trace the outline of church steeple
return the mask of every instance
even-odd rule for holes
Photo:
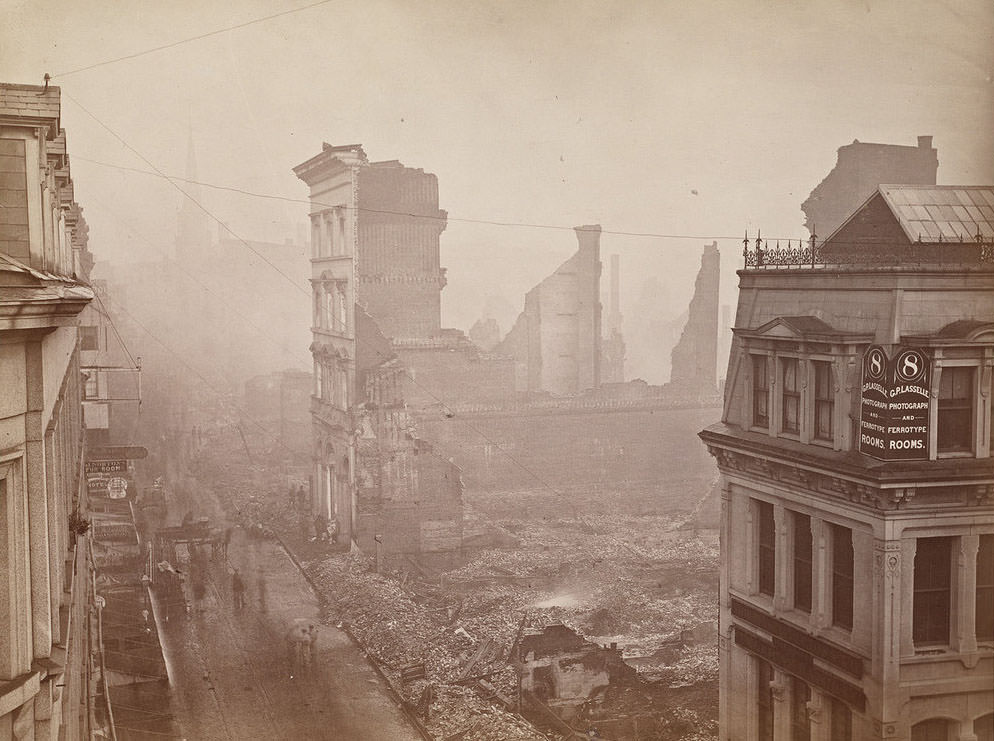
[[[178,213],[175,252],[177,259],[183,260],[196,259],[204,255],[210,247],[210,237],[208,225],[208,214],[197,204],[202,202],[201,187],[194,183],[187,182],[178,184],[187,195],[183,197]],[[186,180],[197,181],[198,177],[194,144],[191,124],[188,131],[188,145],[186,169]]]

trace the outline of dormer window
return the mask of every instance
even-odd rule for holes
[[[951,366],[942,368],[939,386],[937,423],[937,449],[939,453],[962,452],[973,452],[973,437],[975,397],[974,393],[975,379],[974,368],[969,366]]]

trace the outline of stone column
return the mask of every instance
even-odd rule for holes
[[[955,605],[952,610],[952,614],[955,618],[954,633],[956,644],[953,648],[964,654],[964,658],[970,668],[975,666],[978,659],[976,635],[976,569],[979,546],[979,534],[959,536],[958,545],[954,550],[956,557],[955,566],[954,595]]]
[[[774,667],[774,677],[771,687],[773,701],[774,723],[774,739],[789,739],[791,735],[790,677],[786,672]]]
[[[773,508],[775,531],[775,546],[776,550],[775,565],[775,582],[773,604],[774,612],[779,614],[787,609],[786,597],[790,592],[790,576],[791,558],[788,550],[790,542],[787,525],[788,515],[782,504],[776,503]]]
[[[812,620],[816,631],[822,631],[831,624],[831,601],[830,594],[831,580],[830,576],[831,572],[830,552],[827,546],[826,537],[828,529],[822,518],[812,515],[811,519],[812,541]]]
[[[40,341],[26,342],[25,349],[27,411],[25,415],[25,455],[28,514],[28,546],[29,552],[33,658],[40,658],[50,656],[52,636],[51,586],[49,560],[48,495],[46,477],[43,412],[44,408],[44,387],[43,349]]]

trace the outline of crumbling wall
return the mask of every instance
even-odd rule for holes
[[[358,251],[356,256],[357,300],[377,322],[384,335],[392,339],[432,337],[440,332],[440,293],[445,284],[445,270],[439,266],[439,238],[446,225],[446,212],[438,208],[438,185],[436,176],[419,169],[405,167],[396,161],[373,163],[360,169],[358,179]]]
[[[668,388],[693,398],[705,398],[713,396],[717,390],[718,305],[720,272],[720,257],[716,241],[704,249],[692,299],[690,303],[687,322],[679,341],[672,351],[671,379]]]
[[[524,310],[496,352],[514,357],[517,365],[516,384],[519,391],[546,392],[556,395],[568,395],[599,387],[601,376],[601,323],[599,242],[601,230],[599,224],[575,227],[579,245],[577,252],[550,275],[526,294]]]
[[[816,232],[822,238],[827,238],[882,184],[904,184],[935,185],[938,164],[937,150],[932,147],[932,136],[918,136],[918,147],[908,146],[854,142],[838,148],[838,159],[834,168],[811,193],[801,206],[806,218],[805,227],[812,233]]]

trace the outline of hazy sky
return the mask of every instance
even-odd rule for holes
[[[691,236],[688,240],[603,235],[602,254],[622,254],[623,311],[633,303],[645,278],[659,275],[674,313],[686,307],[703,243],[717,238],[726,270],[723,301],[733,303],[742,232],[762,228],[764,236],[804,237],[799,203],[835,164],[836,149],[855,140],[913,145],[918,134],[932,134],[939,156],[939,183],[994,183],[994,4],[987,0],[655,2],[404,2],[339,0],[83,72],[76,69],[301,6],[267,0],[233,2],[0,0],[0,80],[40,84],[46,71],[63,90],[63,112],[77,196],[91,226],[91,247],[100,260],[151,260],[172,249],[180,193],[158,177],[96,165],[91,160],[145,170],[150,167],[72,101],[70,95],[164,173],[184,176],[188,131],[192,130],[202,181],[303,200],[307,190],[290,169],[319,151],[322,143],[362,143],[372,160],[396,159],[439,175],[441,206],[451,215],[441,243],[450,281],[442,295],[446,324],[467,328],[480,313],[486,293],[500,293],[519,307],[524,293],[576,249],[571,230],[479,225],[458,218],[563,226],[600,222],[608,230]],[[306,205],[204,189],[203,203],[243,239],[280,239],[306,220]]]

